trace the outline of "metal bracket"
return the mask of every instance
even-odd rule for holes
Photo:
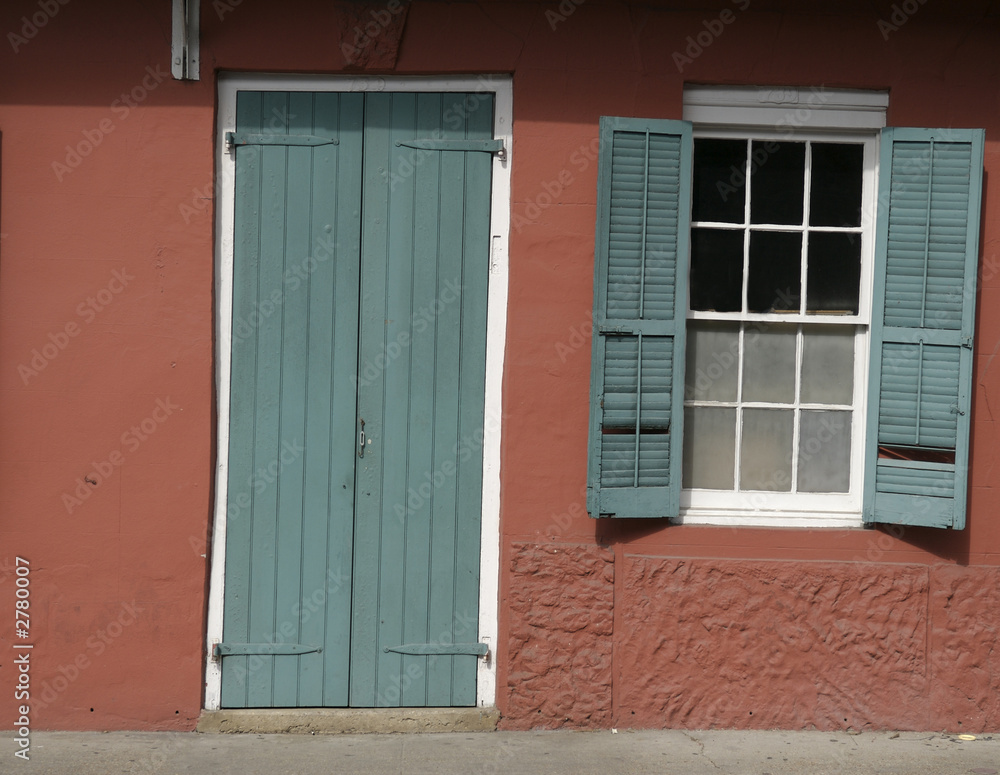
[[[213,648],[213,656],[217,658],[226,656],[243,655],[265,655],[269,656],[288,655],[298,655],[323,651],[322,647],[302,644],[255,643],[216,643]]]
[[[426,643],[424,644],[407,644],[383,648],[385,653],[391,652],[408,655],[468,655],[484,657],[489,653],[489,645],[485,643],[476,643],[460,644],[450,643],[444,644]]]
[[[200,52],[200,0],[173,0],[172,13],[171,73],[176,80],[199,80]]]
[[[225,139],[227,147],[234,146],[257,145],[288,146],[309,146],[338,145],[340,140],[336,138],[310,135],[297,135],[266,133],[255,133],[239,131],[235,132],[226,132]]]
[[[485,152],[495,154],[500,161],[507,159],[503,139],[476,140],[440,139],[414,139],[416,140],[396,141],[395,146],[426,150],[477,152]]]

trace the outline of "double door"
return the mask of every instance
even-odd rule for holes
[[[493,102],[490,94],[246,92],[238,93],[236,130],[228,138],[235,155],[234,275],[223,638],[214,651],[222,663],[221,707],[474,706],[478,660],[485,649],[478,641],[479,576],[486,325],[492,155],[500,146],[493,138]]]

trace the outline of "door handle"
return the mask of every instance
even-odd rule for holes
[[[358,455],[363,459],[366,442],[366,436],[364,428],[365,426],[365,421],[362,419],[360,419],[359,446]]]

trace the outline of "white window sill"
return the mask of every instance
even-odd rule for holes
[[[840,513],[796,511],[731,511],[690,508],[682,511],[680,516],[672,521],[674,524],[767,527],[818,528],[860,528],[864,526],[860,513]]]

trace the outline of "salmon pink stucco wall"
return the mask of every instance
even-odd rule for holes
[[[208,567],[215,458],[215,369],[220,357],[215,336],[214,264],[216,75],[221,71],[357,74],[513,74],[514,95],[509,301],[503,389],[500,626],[497,703],[505,727],[885,727],[978,730],[1000,728],[1000,666],[995,655],[1000,528],[993,489],[998,375],[990,364],[1000,341],[999,197],[1000,61],[995,55],[999,20],[986,1],[923,6],[892,24],[893,5],[857,0],[823,7],[787,0],[720,2],[413,2],[370,37],[357,31],[390,5],[378,2],[202,2],[200,82],[178,82],[169,77],[170,3],[9,1],[0,11],[0,616],[14,611],[17,556],[30,562],[33,727],[37,729],[192,729],[202,708]],[[987,130],[969,520],[962,532],[737,529],[591,520],[584,506],[598,119],[602,115],[680,118],[684,82],[890,89],[890,125],[983,127]],[[0,658],[0,727],[17,719],[13,671]],[[0,647],[10,654],[14,620],[0,628]],[[698,53],[687,40],[717,30]]]

